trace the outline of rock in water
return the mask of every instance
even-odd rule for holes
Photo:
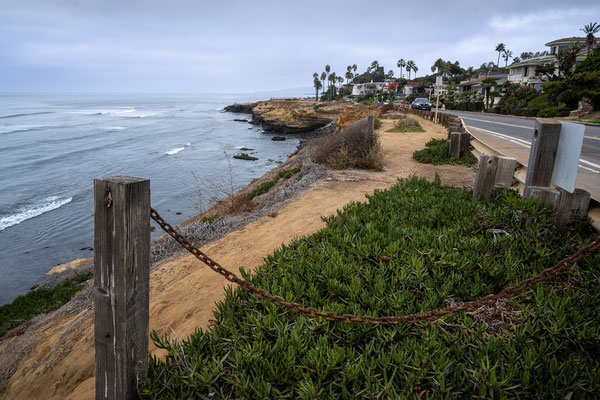
[[[275,136],[270,139],[273,141],[285,141],[286,139],[285,137],[281,136]]]

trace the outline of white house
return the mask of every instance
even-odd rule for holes
[[[544,65],[551,64],[555,66],[555,73],[557,73],[558,63],[556,55],[562,50],[567,49],[570,44],[578,44],[581,48],[577,55],[576,64],[581,62],[587,57],[588,51],[585,42],[586,38],[582,37],[573,37],[560,39],[544,44],[549,48],[549,55],[542,56],[524,60],[511,64],[508,79],[512,83],[518,83],[523,86],[531,86],[540,91],[541,85],[545,82],[545,78],[537,75],[537,68]]]

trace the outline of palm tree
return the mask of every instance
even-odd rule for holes
[[[414,73],[415,73],[414,78],[416,78],[416,74],[418,70],[418,68],[414,63],[412,69]]]
[[[490,90],[492,86],[496,85],[496,80],[492,78],[485,78],[481,83],[485,91],[486,105],[486,111],[489,107],[489,96]]]
[[[354,64],[352,66],[353,73],[354,71],[354,76],[353,78],[357,76],[356,72],[357,70],[357,66],[358,65]]]
[[[408,74],[408,79],[410,80],[411,71],[415,71],[416,66],[414,62],[415,61],[409,60],[406,64],[406,70]]]
[[[586,44],[588,51],[588,56],[590,55],[591,51],[591,50],[594,46],[595,42],[595,34],[599,32],[600,30],[600,25],[597,23],[591,23],[587,25],[585,25],[583,29],[579,29],[582,31],[586,34]]]
[[[400,69],[400,76],[398,77],[402,78],[403,76],[402,70],[406,65],[406,61],[403,59],[399,59],[397,63],[397,65]]]
[[[316,99],[314,100],[318,101],[319,97],[319,95],[318,97],[319,91],[322,87],[321,81],[318,78],[318,76],[314,78],[314,86],[316,90]]]
[[[325,81],[327,77],[327,76],[326,72],[322,72],[320,76],[320,78],[322,82],[322,88],[325,88]]]
[[[435,73],[436,70],[443,75],[449,74],[450,72],[450,67],[449,63],[444,61],[440,58],[431,66],[431,71]]]
[[[504,57],[503,57],[505,61],[505,69],[507,66],[508,60],[513,56],[513,52],[507,49],[505,50],[504,51]]]
[[[349,80],[353,78],[353,75],[351,71],[349,71],[351,70],[347,71],[345,75],[347,85],[348,83],[349,85]]]
[[[330,82],[329,77],[331,69],[330,65],[326,65],[325,67],[325,71],[327,75],[327,79],[329,83],[329,80]]]
[[[498,52],[498,60],[496,64],[497,65],[499,65],[500,57],[501,57],[501,53],[503,53],[506,49],[505,45],[502,43],[500,43],[496,46],[495,51]]]

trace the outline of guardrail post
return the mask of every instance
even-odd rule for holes
[[[96,399],[131,399],[138,398],[136,386],[138,377],[146,376],[148,360],[149,294],[150,216],[150,180],[120,176],[94,180],[94,276]]]
[[[550,187],[555,160],[560,136],[561,126],[560,122],[546,119],[537,119],[531,147],[523,196],[527,199],[531,195],[529,187]]]
[[[496,172],[498,165],[498,157],[482,154],[480,157],[478,167],[478,171],[475,179],[473,191],[473,200],[476,200],[480,196],[488,197],[494,187]]]
[[[469,150],[470,144],[470,134],[466,133],[458,132],[450,132],[450,142],[449,151],[451,155],[455,158],[460,158],[465,152]]]

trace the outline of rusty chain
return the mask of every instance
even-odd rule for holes
[[[212,259],[191,243],[162,218],[156,210],[151,207],[151,218],[168,234],[183,247],[214,271],[220,274],[227,280],[238,285],[243,289],[254,294],[259,298],[268,300],[276,306],[284,307],[289,311],[311,317],[320,317],[329,321],[339,321],[346,324],[377,325],[390,325],[405,324],[436,320],[445,316],[453,316],[462,311],[467,312],[472,312],[484,306],[492,305],[501,298],[508,299],[523,291],[527,290],[539,283],[550,279],[559,273],[572,266],[578,261],[587,257],[600,248],[600,237],[586,246],[580,249],[572,255],[562,260],[555,265],[542,271],[535,276],[524,280],[517,285],[506,288],[496,294],[490,294],[478,300],[466,302],[458,306],[448,307],[440,311],[431,311],[400,316],[384,316],[380,317],[364,316],[357,317],[351,314],[340,314],[329,311],[320,311],[311,307],[304,307],[298,303],[285,301],[282,297],[272,295],[264,289],[258,288],[248,281],[239,277],[234,273],[228,270]]]

